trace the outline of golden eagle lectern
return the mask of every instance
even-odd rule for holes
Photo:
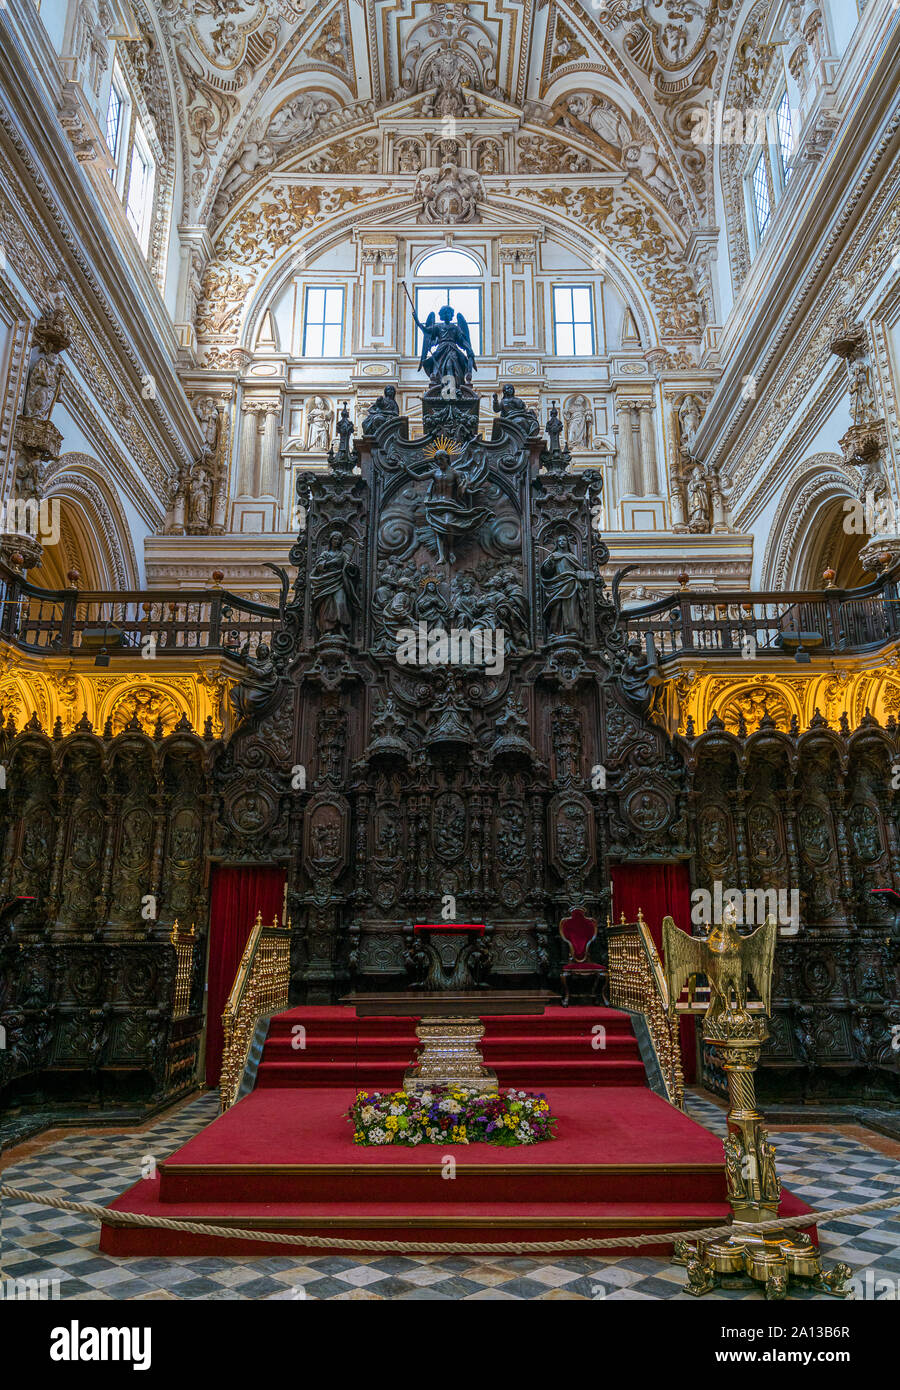
[[[778,927],[772,916],[746,937],[737,932],[735,907],[730,903],[706,938],[694,938],[679,930],[671,917],[664,918],[662,932],[670,1018],[678,1012],[702,1013],[703,1040],[715,1047],[727,1076],[729,1099],[726,1138],[724,1142],[727,1189],[735,1223],[742,1223],[743,1229],[692,1243],[682,1237],[674,1242],[674,1261],[687,1267],[689,1294],[700,1295],[710,1291],[730,1275],[745,1274],[765,1285],[766,1298],[784,1298],[790,1276],[808,1281],[820,1292],[846,1297],[850,1267],[840,1262],[827,1274],[822,1271],[818,1250],[808,1235],[792,1229],[753,1230],[778,1216],[781,1188],[775,1165],[775,1151],[756,1106],[754,1076],[771,1009],[772,976]],[[697,975],[705,976],[709,985],[709,1004],[696,1000]],[[685,984],[688,988],[688,1004],[678,1005]],[[749,999],[750,980],[759,998]]]

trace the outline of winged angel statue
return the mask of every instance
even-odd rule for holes
[[[470,385],[476,364],[467,322],[463,315],[455,312],[449,304],[439,308],[437,318],[432,310],[423,324],[413,308],[413,318],[423,337],[419,368],[427,373],[433,385],[447,387],[451,379],[455,389],[447,394],[453,395],[465,384]]]
[[[734,925],[734,908],[730,903],[724,910],[721,924],[715,925],[706,939],[691,937],[677,927],[670,915],[663,919],[662,936],[669,990],[669,1007],[672,1012],[686,982],[692,990],[693,977],[703,973],[710,983],[710,1002],[706,1017],[708,1022],[728,1012],[745,1013],[747,998],[747,977],[751,977],[762,1001],[765,1013],[770,1015],[772,972],[777,934],[777,921],[769,915],[763,925],[747,936],[740,936]]]

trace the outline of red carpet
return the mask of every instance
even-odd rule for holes
[[[627,1016],[601,1009],[550,1010],[544,1018],[487,1019],[486,1060],[504,1075],[501,1084],[545,1090],[559,1122],[557,1140],[531,1147],[502,1149],[487,1145],[366,1148],[353,1145],[351,1125],[342,1117],[358,1089],[398,1086],[414,1046],[413,1021],[389,1019],[359,1021],[345,1009],[302,1008],[274,1019],[255,1090],[161,1165],[159,1178],[139,1183],[111,1205],[115,1209],[261,1229],[297,1231],[296,1245],[281,1247],[258,1242],[146,1229],[102,1227],[101,1250],[120,1255],[267,1254],[304,1250],[303,1234],[352,1239],[471,1241],[564,1240],[694,1228],[728,1218],[721,1141],[647,1089]],[[808,1208],[786,1193],[781,1214],[799,1214]],[[306,1027],[305,1049],[291,1049],[292,1026]],[[442,1162],[449,1151],[457,1162],[453,1180],[442,1176]],[[597,1023],[606,1029],[605,1048],[592,1048]],[[562,1086],[546,1077],[551,1063],[567,1079]],[[641,1253],[667,1253],[671,1247],[662,1241]],[[328,1084],[337,1073],[344,1084]]]

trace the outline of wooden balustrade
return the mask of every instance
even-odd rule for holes
[[[172,927],[171,941],[176,951],[177,960],[175,990],[173,1009],[173,1019],[188,1017],[189,1012],[196,940],[194,924],[187,931],[180,927],[177,918]]]
[[[609,996],[611,1006],[644,1016],[669,1100],[680,1108],[684,1106],[684,1081],[681,1059],[679,1021],[668,1019],[668,991],[662,964],[648,928],[639,910],[637,923],[607,923]]]
[[[275,918],[271,925],[264,925],[258,912],[222,1016],[224,1041],[220,1088],[222,1112],[236,1101],[258,1019],[287,1008],[290,982],[290,918],[284,926]]]

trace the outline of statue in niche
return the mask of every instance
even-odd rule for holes
[[[189,518],[192,531],[200,532],[208,528],[210,520],[212,489],[212,483],[208,471],[202,467],[195,467],[190,480],[189,500],[190,506]]]
[[[218,446],[220,423],[220,410],[214,398],[210,396],[199,396],[194,403],[194,411],[200,425],[203,442],[201,449],[201,457],[205,459],[214,456]]]
[[[853,425],[863,425],[872,422],[876,416],[876,407],[870,367],[862,357],[849,366],[850,381],[851,421]]]
[[[476,364],[467,322],[463,315],[455,314],[451,305],[444,305],[439,308],[437,320],[432,310],[423,324],[418,318],[413,307],[413,317],[424,338],[418,367],[427,373],[433,385],[449,387],[451,380],[456,389],[450,392],[451,397],[464,385],[471,386],[472,377]]]
[[[689,523],[689,529],[696,533],[707,533],[710,528],[710,505],[708,481],[700,464],[695,464],[691,471],[687,487]]]
[[[321,552],[310,574],[310,585],[315,625],[320,635],[337,634],[345,637],[349,635],[353,611],[359,607],[358,568],[343,549],[341,531],[335,530],[330,533],[327,547]]]
[[[399,152],[398,167],[400,173],[417,173],[421,170],[423,161],[421,150],[415,142],[407,141],[400,146]]]
[[[487,143],[481,149],[479,156],[479,171],[483,174],[490,175],[500,172],[499,158],[497,149],[493,144]]]
[[[585,627],[584,606],[584,583],[593,577],[582,569],[577,557],[572,551],[566,534],[558,534],[553,552],[540,566],[540,578],[543,597],[546,628],[549,636],[582,636]]]
[[[585,450],[591,448],[592,417],[589,403],[585,395],[579,394],[571,397],[564,413],[567,446],[572,450]]]
[[[49,420],[58,396],[62,378],[63,366],[58,352],[41,350],[30,370],[26,389],[24,415],[33,419]]]
[[[683,399],[678,409],[681,448],[682,454],[692,458],[696,438],[702,418],[703,413],[701,405],[696,396],[688,394]]]
[[[307,450],[312,451],[318,451],[327,452],[331,441],[331,429],[333,413],[331,408],[322,396],[314,396],[307,404]]]

